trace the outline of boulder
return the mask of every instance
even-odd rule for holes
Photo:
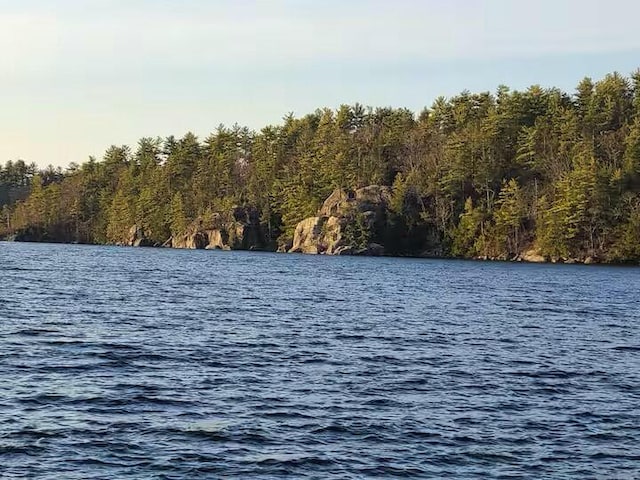
[[[366,249],[359,250],[354,254],[359,255],[376,256],[380,256],[384,255],[384,247],[380,244],[373,242],[374,243],[369,243]]]
[[[536,263],[542,263],[546,262],[546,258],[539,253],[540,252],[535,249],[531,249],[523,253],[521,257],[523,261],[527,262]]]
[[[323,227],[328,217],[310,217],[299,222],[294,233],[294,238],[292,246],[289,250],[290,253],[304,253],[317,254],[321,250],[320,245],[324,245],[324,236]],[[326,249],[325,247],[322,251]]]
[[[277,250],[278,253],[286,253],[293,248],[293,242],[291,239],[287,239],[282,243],[278,245]]]
[[[335,250],[334,249],[332,254],[335,255],[354,255],[355,252],[352,246],[340,246],[335,249]]]

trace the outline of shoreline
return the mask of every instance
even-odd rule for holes
[[[0,237],[0,243],[12,243],[66,245],[109,247],[128,249],[193,251],[197,250],[210,251],[233,252],[270,253],[281,255],[302,255],[307,256],[376,258],[374,257],[436,260],[469,261],[481,263],[529,264],[556,265],[612,266],[617,267],[640,267],[640,261],[631,260],[626,262],[609,262],[598,259],[587,261],[574,258],[566,259],[560,259],[538,260],[534,261],[525,259],[520,256],[512,259],[485,257],[465,257],[403,254],[399,255],[382,254],[378,255],[337,255],[321,253],[286,252],[275,250],[254,248],[250,249],[223,249],[217,248],[213,249],[199,248],[179,248],[167,246],[137,246],[110,244],[70,242],[13,240]]]

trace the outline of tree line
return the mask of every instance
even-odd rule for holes
[[[50,168],[40,171],[21,162],[9,162],[0,171],[0,188],[29,186],[29,197],[6,203],[0,236],[28,234],[31,239],[102,244],[123,242],[131,225],[140,225],[152,240],[162,245],[171,235],[183,232],[192,221],[241,205],[258,209],[265,243],[274,249],[291,238],[297,222],[316,213],[325,198],[336,188],[352,189],[375,184],[391,187],[389,226],[395,234],[386,247],[390,253],[470,257],[511,258],[532,247],[548,258],[598,258],[605,262],[640,260],[640,69],[627,77],[614,72],[595,82],[585,77],[572,94],[538,85],[519,92],[500,85],[495,93],[465,91],[451,98],[440,97],[418,114],[403,108],[370,108],[359,104],[320,109],[299,118],[287,114],[282,123],[254,131],[236,125],[219,127],[202,141],[190,132],[180,138],[141,138],[136,147],[111,146],[100,161],[93,158],[62,170]]]

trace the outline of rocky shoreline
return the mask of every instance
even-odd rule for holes
[[[436,248],[427,248],[419,252],[390,251],[385,245],[392,237],[390,233],[390,205],[392,194],[390,187],[371,185],[354,190],[336,189],[328,196],[315,216],[302,219],[297,225],[292,238],[274,247],[266,244],[258,209],[250,207],[233,207],[230,211],[212,214],[207,218],[197,218],[181,234],[172,236],[162,244],[151,242],[142,225],[131,225],[125,241],[115,244],[119,246],[192,249],[246,250],[331,255],[383,256],[452,259],[466,258],[448,255]],[[480,256],[465,259],[475,260],[538,263],[589,264],[609,263],[595,256],[565,258],[545,257],[534,247],[529,245],[516,255]],[[47,241],[57,243],[68,243],[40,237],[38,231],[30,230],[4,239],[10,241]]]
[[[531,256],[527,252],[512,258],[483,256],[469,257],[459,257],[447,255],[435,255],[430,253],[420,254],[389,254],[384,252],[383,246],[376,244],[371,244],[371,249],[355,250],[345,247],[332,253],[322,252],[294,252],[281,249],[273,249],[257,248],[253,246],[249,248],[232,248],[227,245],[219,246],[208,244],[204,247],[192,246],[173,246],[169,244],[149,244],[145,242],[134,242],[134,245],[122,244],[86,244],[90,245],[97,245],[114,246],[128,248],[160,248],[216,250],[233,251],[249,251],[288,254],[294,253],[306,255],[359,256],[384,256],[394,258],[416,258],[450,260],[469,260],[483,262],[531,263],[544,264],[572,264],[595,265],[640,265],[640,263],[630,262],[608,262],[595,257],[588,257],[584,259],[574,258],[548,258],[535,254]],[[0,238],[0,241],[26,243],[80,244],[77,242],[67,242],[51,240],[46,241],[21,239],[14,236]]]

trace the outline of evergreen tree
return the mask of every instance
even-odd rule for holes
[[[0,165],[0,235],[46,240],[106,243],[124,242],[132,225],[141,226],[152,242],[162,244],[172,235],[181,235],[194,222],[222,214],[228,218],[235,206],[248,207],[260,218],[263,243],[273,247],[291,240],[298,221],[316,214],[326,197],[336,188],[353,189],[373,184],[390,187],[391,195],[385,226],[376,225],[373,230],[383,229],[382,239],[374,238],[366,220],[355,215],[347,229],[356,245],[381,240],[389,253],[418,254],[426,250],[452,256],[511,258],[533,246],[549,257],[564,258],[595,256],[607,262],[638,259],[640,170],[640,69],[627,78],[615,72],[597,81],[583,79],[572,96],[557,89],[535,86],[519,92],[500,85],[494,94],[463,92],[450,98],[439,97],[417,116],[404,108],[372,108],[359,105],[342,105],[336,110],[324,108],[298,118],[289,113],[280,124],[254,132],[242,126],[220,126],[201,143],[192,132],[178,138],[141,138],[134,153],[126,146],[110,146],[100,161],[93,158],[65,169],[50,166],[40,169],[19,159]]]

